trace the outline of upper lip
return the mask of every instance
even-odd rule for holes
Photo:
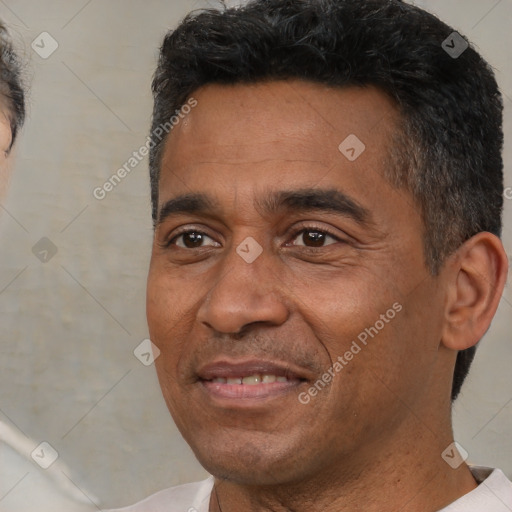
[[[200,379],[205,380],[212,380],[216,378],[231,378],[242,377],[265,374],[279,376],[285,376],[289,379],[307,380],[306,371],[288,363],[277,361],[273,361],[259,360],[255,359],[242,361],[230,361],[226,359],[220,359],[201,366],[197,373]]]

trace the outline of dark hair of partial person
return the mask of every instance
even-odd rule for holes
[[[5,26],[0,21],[0,98],[6,109],[6,113],[10,122],[12,137],[11,143],[8,152],[12,148],[19,130],[23,124],[25,117],[25,96],[21,78],[22,70],[21,62],[15,52],[9,37]]]
[[[189,14],[175,30],[168,33],[164,40],[152,85],[154,100],[152,129],[165,124],[196,90],[208,84],[249,84],[267,81],[300,79],[337,88],[374,86],[385,92],[394,102],[400,114],[401,126],[396,129],[386,168],[386,177],[396,187],[409,191],[418,206],[424,223],[424,248],[426,265],[432,275],[437,275],[446,257],[477,232],[487,231],[501,237],[501,219],[503,203],[502,122],[502,99],[492,69],[470,45],[458,58],[453,58],[441,45],[455,31],[434,16],[416,7],[397,0],[253,0],[243,7],[203,10]],[[153,217],[156,223],[160,166],[165,138],[152,148],[150,155],[150,171]],[[452,401],[457,397],[475,354],[476,347],[458,352],[451,393]],[[449,46],[456,45],[450,38]]]

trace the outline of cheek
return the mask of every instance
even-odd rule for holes
[[[151,334],[155,336],[154,342],[162,349],[157,343],[159,339],[166,335],[168,337],[172,336],[175,331],[179,331],[181,325],[187,317],[187,313],[190,309],[190,288],[182,286],[179,279],[171,278],[165,270],[158,268],[152,263],[148,277],[146,303],[146,310],[149,329]]]
[[[190,333],[193,328],[196,315],[196,309],[197,297],[191,293],[189,286],[183,286],[179,279],[170,278],[165,271],[157,271],[153,265],[148,276],[146,307],[146,312],[150,338],[160,351],[160,355],[155,362],[156,369],[163,388],[169,386],[177,380],[180,360],[186,353],[186,348],[190,343]]]
[[[356,410],[365,407],[371,403],[375,405],[397,399],[389,389],[398,390],[402,377],[413,379],[415,374],[402,375],[402,369],[414,352],[411,342],[411,332],[410,323],[415,321],[406,310],[403,297],[392,284],[385,285],[382,278],[366,273],[358,273],[354,270],[353,275],[346,274],[323,284],[316,280],[303,281],[304,285],[294,288],[301,308],[300,316],[304,318],[328,355],[324,362],[326,372],[330,371],[335,375],[330,391],[332,401],[340,405],[340,411],[348,404]]]
[[[367,403],[371,401],[377,409],[386,410],[396,415],[397,419],[408,410],[404,403],[412,407],[414,403],[421,399],[426,383],[434,371],[437,358],[437,344],[431,342],[436,338],[421,328],[424,319],[414,300],[409,297],[409,301],[404,300],[400,304],[401,308],[388,323],[377,321],[362,331],[365,343],[359,343],[362,349],[354,360],[354,372],[357,372],[358,392],[361,399]],[[429,325],[423,325],[424,328],[429,329]],[[436,330],[433,324],[431,330]]]
[[[341,355],[359,335],[378,321],[381,314],[385,314],[392,306],[396,299],[385,286],[371,275],[355,268],[326,277],[309,275],[307,279],[295,280],[294,291],[300,310],[300,314],[312,327],[320,340],[324,342],[329,353],[333,356]],[[395,312],[391,311],[390,316]]]

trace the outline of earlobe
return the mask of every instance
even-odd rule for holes
[[[449,277],[448,291],[442,340],[444,346],[453,350],[464,350],[477,344],[488,329],[498,307],[503,291],[507,277],[508,267],[508,260],[500,238],[488,232],[481,232],[465,242],[450,258],[448,271]]]

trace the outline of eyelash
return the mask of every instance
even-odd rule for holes
[[[323,234],[328,235],[334,239],[338,242],[344,243],[345,241],[328,229],[324,228],[320,228],[317,226],[303,226],[293,231],[290,236],[292,240],[295,240],[299,234],[310,231],[311,232],[318,232]],[[212,237],[203,231],[196,229],[186,229],[177,233],[168,241],[161,244],[163,248],[168,248],[175,244],[174,243],[180,236],[192,233],[208,236],[208,237],[214,239]],[[306,248],[315,250],[316,249],[322,249],[327,246],[319,247],[309,247],[305,246]],[[194,250],[188,248],[184,250]],[[203,247],[199,247],[195,249],[200,249]]]

